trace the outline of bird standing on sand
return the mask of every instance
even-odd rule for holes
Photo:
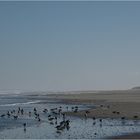
[[[87,118],[87,113],[84,114],[85,118],[86,120]]]
[[[66,108],[68,112],[68,105]]]
[[[31,117],[31,112],[29,110],[29,117]]]
[[[33,109],[35,113],[36,111],[37,113],[37,109],[36,108]]]
[[[46,109],[44,109],[43,112],[46,113],[49,111]]]
[[[26,123],[23,124],[24,128],[24,132],[26,132]]]
[[[21,109],[21,113],[23,116],[24,111],[25,110]]]
[[[63,118],[63,121],[65,121],[66,115],[65,113],[62,114]]]
[[[10,112],[8,110],[7,115],[9,119],[10,116]]]
[[[14,116],[13,116],[16,121],[18,117],[17,115],[16,115]]]
[[[38,120],[40,123],[41,120],[39,116]]]
[[[2,118],[5,117],[5,114],[2,114],[1,116]]]
[[[93,117],[91,118],[94,120],[97,118]]]
[[[19,114],[21,110],[19,106],[18,109],[18,114]]]

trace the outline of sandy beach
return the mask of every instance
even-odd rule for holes
[[[124,118],[128,120],[130,119],[133,120],[139,120],[140,118],[140,90],[119,90],[117,91],[98,91],[98,93],[96,93],[91,91],[85,92],[87,91],[80,93],[78,92],[74,94],[67,94],[53,95],[49,96],[52,98],[61,99],[64,101],[62,102],[77,103],[88,103],[96,105],[96,108],[88,110],[87,117],[93,118],[91,117],[100,118]],[[131,134],[117,137],[113,137],[113,138],[124,139],[129,139],[127,138],[133,139],[140,138],[140,137],[139,133],[133,133],[135,134]],[[73,115],[75,116],[84,117],[86,111],[80,111],[75,113],[73,112],[67,112],[68,115]]]
[[[65,102],[86,103],[90,103],[95,105],[98,107],[95,109],[91,109],[88,114],[89,117],[97,117],[108,118],[106,117],[112,118],[116,118],[125,117],[128,119],[139,119],[140,117],[140,110],[139,112],[140,104],[140,90],[126,90],[122,91],[101,91],[97,93],[88,92],[88,93],[84,92],[79,94],[80,93],[70,94],[62,94],[58,95],[54,94],[55,95],[50,95],[51,98],[61,99]],[[69,114],[75,115],[82,116],[84,112],[80,112],[76,113],[69,112]]]
[[[140,139],[140,111],[139,113],[140,99],[139,90],[126,90],[124,91],[86,91],[60,92],[55,92],[50,94],[46,92],[41,93],[37,92],[26,93],[17,95],[1,95],[0,102],[0,124],[0,139],[19,139],[24,138],[22,139],[36,138],[40,139],[44,138],[57,139],[92,139],[96,138],[107,139]],[[64,121],[63,114],[65,114],[65,119],[70,120],[68,130],[65,126],[62,130],[57,130],[58,125],[62,127],[60,123]],[[19,112],[19,107],[25,110],[23,114]],[[35,107],[39,116],[37,117],[34,111]],[[23,125],[25,122],[27,126],[25,130]],[[43,112],[45,108],[48,112]],[[15,116],[19,117],[16,119],[13,117]],[[62,112],[58,113],[60,109]]]

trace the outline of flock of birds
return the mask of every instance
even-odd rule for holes
[[[57,131],[55,132],[59,133],[63,132],[61,131],[65,129],[69,130],[70,126],[70,120],[68,119],[66,119],[66,114],[62,108],[62,106],[59,106],[61,107],[48,109],[46,108],[41,111],[36,109],[38,108],[33,108],[32,110],[27,112],[23,108],[19,107],[16,110],[14,109],[10,111],[8,111],[5,113],[0,115],[1,118],[13,118],[15,120],[19,119],[20,117],[24,117],[26,114],[26,116],[34,118],[35,120],[39,122],[43,121],[41,117],[42,113],[43,114],[47,115],[47,119],[51,125],[55,125],[55,127]],[[72,108],[71,106],[71,111],[76,112],[78,112],[78,106],[73,106]],[[23,122],[23,127],[25,132],[26,132],[27,122],[25,122],[24,124]],[[68,105],[66,108],[68,112]],[[58,120],[59,117],[59,120],[62,120],[60,121],[58,121]]]
[[[26,115],[26,116],[34,118],[36,121],[41,122],[42,120],[42,114],[45,114],[46,118],[47,118],[48,122],[56,128],[56,132],[59,133],[63,133],[61,132],[65,129],[69,130],[70,128],[70,119],[67,119],[65,111],[73,111],[71,112],[77,113],[79,111],[79,107],[77,106],[75,106],[71,107],[71,110],[70,109],[68,110],[69,107],[67,105],[66,110],[63,110],[61,106],[60,107],[48,109],[46,108],[41,111],[36,108],[34,108],[30,111],[26,112],[23,108],[19,107],[15,110],[7,111],[7,113],[0,115],[1,118],[13,118],[15,120],[19,119],[22,116]],[[90,112],[89,110],[85,111],[84,112],[84,118],[87,119]],[[24,129],[24,132],[26,132],[27,124],[28,126],[27,122],[26,122],[22,124]],[[97,122],[96,121],[97,118],[93,117],[92,116],[93,121],[93,125],[96,125]],[[101,119],[98,119],[100,123],[101,128],[102,126],[103,119],[99,118]],[[120,114],[120,112],[116,111],[111,112],[114,114]],[[120,118],[123,120],[127,119],[123,116]],[[136,119],[139,117],[135,115],[134,118]],[[93,134],[96,135],[97,135],[97,133]],[[59,117],[59,122],[58,120]],[[101,107],[103,107],[102,105]]]

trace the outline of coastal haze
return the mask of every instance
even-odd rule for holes
[[[131,87],[140,85],[140,67],[139,63],[140,57],[139,39],[140,33],[139,29],[140,21],[139,15],[140,11],[139,2],[120,2],[122,1],[114,2],[69,2],[41,2],[0,2],[0,17],[1,21],[0,28],[0,76],[0,89],[39,90],[51,90],[55,91],[72,90],[101,90],[130,89]]]

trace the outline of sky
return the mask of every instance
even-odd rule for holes
[[[123,89],[127,89],[136,86],[140,86],[140,15],[139,17],[140,9],[140,2],[99,2],[95,1],[85,2],[87,1],[79,2],[70,1],[68,2],[56,1],[52,2],[48,1],[44,2],[9,2],[1,2],[0,3],[0,89],[41,90],[51,90],[55,91],[72,90],[102,90]]]

